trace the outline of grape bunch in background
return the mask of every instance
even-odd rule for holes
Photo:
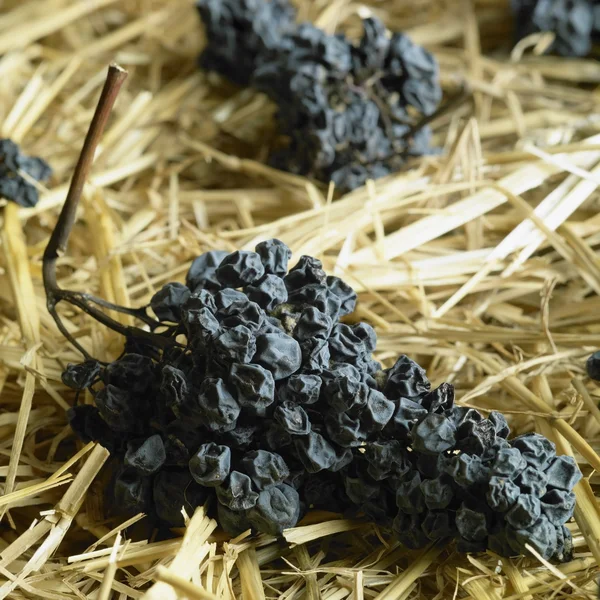
[[[353,43],[342,34],[330,35],[309,23],[296,23],[294,9],[284,0],[199,0],[197,6],[205,28],[207,44],[200,58],[201,67],[217,72],[238,85],[251,86],[269,96],[278,105],[277,122],[279,132],[288,138],[288,146],[273,153],[270,161],[279,168],[326,182],[333,181],[341,191],[354,189],[367,181],[387,175],[401,168],[410,156],[430,153],[430,129],[419,124],[422,119],[433,114],[442,96],[438,78],[438,66],[433,56],[401,33],[389,33],[377,18],[363,19],[363,35],[357,43]]]
[[[600,0],[511,0],[515,23],[515,29],[517,40],[531,34],[539,32],[551,32],[556,37],[548,51],[564,56],[585,56],[590,53],[593,41],[597,39],[600,33]]]
[[[564,524],[572,515],[575,501],[572,489],[582,475],[571,457],[556,456],[554,445],[540,434],[526,434],[508,441],[509,428],[502,414],[492,411],[486,419],[475,410],[454,404],[454,388],[446,383],[433,390],[422,368],[403,355],[387,370],[371,357],[378,341],[371,325],[351,321],[357,294],[339,278],[326,275],[319,260],[303,255],[289,271],[290,249],[277,239],[259,243],[254,251],[208,252],[193,261],[185,283],[167,283],[151,300],[150,307],[163,327],[149,345],[142,335],[129,337],[122,357],[107,365],[91,359],[68,367],[62,377],[65,385],[92,393],[94,405],[80,404],[69,411],[70,424],[83,440],[96,440],[110,450],[116,464],[109,506],[120,514],[146,512],[156,523],[171,526],[183,524],[182,507],[189,513],[206,502],[222,527],[233,535],[248,529],[277,536],[295,524],[309,508],[320,508],[368,518],[393,532],[406,547],[418,548],[437,540],[456,540],[459,551],[492,550],[505,556],[523,553],[528,543],[545,557],[568,561],[571,555],[571,536]]]
[[[30,157],[23,154],[19,146],[9,138],[1,138],[0,143],[0,199],[6,199],[26,208],[34,207],[39,202],[39,192],[34,182],[43,182],[49,179],[52,174],[52,170],[46,161],[38,157]]]

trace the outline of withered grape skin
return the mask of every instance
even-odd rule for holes
[[[151,479],[142,475],[133,469],[125,469],[118,474],[114,483],[114,505],[117,510],[125,515],[132,515],[141,512],[145,512],[149,509],[151,501]]]
[[[82,390],[91,387],[99,377],[101,371],[101,367],[98,361],[90,360],[80,364],[69,364],[66,369],[62,374],[61,378],[63,383],[69,387],[78,390]]]
[[[555,446],[550,440],[536,433],[529,433],[513,439],[511,443],[513,447],[518,449],[527,463],[537,469],[545,470],[555,454]]]
[[[232,471],[227,481],[221,486],[216,487],[217,498],[219,502],[231,510],[238,511],[248,510],[254,506],[258,498],[258,493],[252,489],[252,483],[250,477],[244,473],[237,471]]]
[[[252,284],[262,279],[264,271],[260,255],[254,252],[242,251],[237,251],[225,257],[216,270],[217,277],[222,286],[234,288]]]
[[[598,28],[600,24],[594,17],[594,12],[597,8],[598,4],[596,0],[511,0],[514,17],[516,38],[520,39],[533,33],[544,32],[551,32],[555,37],[548,51],[567,57],[584,56],[590,52],[593,38],[598,36]]]
[[[270,311],[278,305],[286,302],[288,298],[287,290],[284,283],[280,277],[268,273],[260,282],[246,287],[245,291],[249,299],[255,302],[265,310]]]
[[[96,394],[95,398],[95,402],[103,419],[114,431],[125,432],[135,431],[138,420],[132,402],[131,394],[125,389],[117,388],[110,383]]]
[[[208,41],[200,57],[200,67],[217,72],[234,83],[252,87],[265,93],[278,106],[277,121],[279,132],[288,138],[287,146],[272,151],[270,163],[279,168],[335,184],[342,192],[364,185],[367,180],[385,176],[402,167],[408,157],[430,153],[428,127],[418,127],[419,120],[435,111],[442,97],[437,63],[431,54],[401,33],[388,34],[382,22],[373,16],[362,20],[363,34],[356,44],[341,34],[330,35],[310,23],[295,23],[293,6],[286,0],[199,0],[197,5]],[[343,314],[350,314],[345,290],[333,284],[341,300]]]
[[[283,530],[293,526],[297,523],[300,513],[300,502],[298,492],[291,486],[284,484],[268,486],[260,493],[256,503],[248,512],[248,521],[255,529],[271,535],[281,535]]]
[[[488,504],[492,510],[499,512],[506,512],[513,506],[518,499],[521,493],[519,487],[510,480],[504,477],[493,476],[489,482],[489,489],[486,496]]]
[[[39,202],[38,188],[31,183],[31,179],[40,182],[48,181],[52,173],[52,169],[43,159],[36,157],[29,157],[22,153],[18,145],[10,139],[2,138],[0,142],[0,198],[6,199],[26,208],[32,208]],[[28,175],[27,180],[21,173]]]
[[[68,366],[62,380],[74,390],[89,389],[97,406],[79,405],[69,410],[70,425],[84,441],[95,440],[108,447],[118,464],[112,506],[126,514],[143,510],[165,526],[182,524],[181,507],[188,513],[205,501],[224,529],[234,535],[248,529],[276,536],[295,525],[306,509],[319,508],[366,516],[394,532],[400,542],[414,550],[440,538],[455,539],[461,551],[481,551],[489,548],[508,555],[523,552],[528,542],[546,557],[564,561],[571,556],[570,533],[562,526],[572,515],[575,501],[572,489],[582,476],[571,457],[556,456],[554,444],[533,432],[508,440],[508,424],[498,412],[488,416],[455,404],[454,391],[449,383],[432,390],[424,370],[405,355],[385,370],[371,358],[376,344],[376,333],[367,323],[339,323],[356,302],[356,295],[343,281],[326,276],[320,261],[305,255],[288,274],[286,270],[291,253],[280,240],[259,243],[255,251],[230,255],[213,251],[194,260],[187,277],[189,296],[182,287],[167,285],[160,309],[155,298],[154,313],[166,323],[164,336],[184,334],[186,346],[159,351],[157,356],[128,351],[107,366],[91,361]],[[287,300],[273,305],[252,300],[263,281],[275,277],[289,294]],[[320,309],[306,301],[319,297]]]
[[[283,278],[287,272],[288,268],[288,263],[292,255],[291,251],[284,243],[277,239],[271,239],[257,244],[255,251],[260,257],[266,274],[271,274]]]
[[[154,312],[161,321],[179,322],[181,318],[181,311],[183,306],[190,297],[191,293],[188,287],[176,282],[166,284],[152,297],[150,305]]]
[[[212,443],[203,444],[189,462],[189,471],[196,482],[207,487],[216,487],[222,485],[225,481],[229,474],[231,461],[231,451],[227,446],[219,445]]]
[[[256,344],[256,352],[254,356],[254,360],[272,373],[274,379],[278,381],[286,378],[298,371],[301,365],[301,350],[297,341],[293,338],[283,332],[276,333],[266,333],[258,336]]]
[[[240,406],[228,389],[224,381],[219,378],[207,378],[202,383],[197,398],[199,410],[198,421],[213,431],[218,431],[231,425],[235,425],[236,420],[240,413]]]
[[[209,291],[219,291],[220,285],[216,276],[216,270],[220,263],[229,254],[225,251],[209,251],[196,258],[188,271],[186,278],[186,285],[192,292],[196,292],[205,289]]]
[[[277,454],[263,450],[259,450],[247,453],[242,460],[242,464],[257,489],[262,490],[274,485],[281,483],[290,475],[289,470],[283,458]]]
[[[207,490],[194,482],[186,469],[163,469],[153,479],[152,499],[154,511],[159,520],[170,526],[179,527],[184,525],[183,509],[188,516],[192,515],[197,506],[203,505],[209,497]]]
[[[275,391],[275,385],[272,373],[259,365],[234,363],[231,368],[230,373],[231,381],[238,391],[237,400],[242,407],[255,407],[263,409],[273,403]]]
[[[133,468],[141,474],[147,476],[154,474],[162,467],[166,460],[166,454],[164,445],[160,435],[156,434],[144,440],[129,440],[127,450],[124,459],[124,464],[129,467]]]
[[[430,414],[419,423],[412,429],[412,440],[413,448],[421,452],[428,454],[438,454],[455,446],[455,439],[454,428],[450,421],[442,415]]]

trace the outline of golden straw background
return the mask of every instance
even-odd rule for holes
[[[438,56],[447,97],[467,86],[473,96],[434,123],[435,139],[445,153],[412,162],[411,169],[337,199],[327,187],[266,167],[267,142],[275,135],[270,102],[250,90],[239,90],[194,66],[204,37],[191,0],[5,0],[0,3],[0,137],[12,137],[28,153],[48,159],[56,173],[33,210],[6,203],[0,211],[0,598],[121,600],[226,599],[387,600],[473,598],[480,600],[595,599],[600,559],[600,512],[596,496],[600,463],[600,389],[585,376],[585,358],[600,346],[600,262],[595,251],[600,244],[600,122],[597,61],[540,56],[550,39],[537,35],[512,49],[509,0],[381,0],[363,4],[348,0],[297,0],[300,16],[330,31],[360,32],[358,18],[373,10],[392,29],[405,30]],[[177,538],[157,540],[141,515],[125,523],[103,514],[105,449],[78,444],[66,423],[65,411],[75,397],[59,380],[62,368],[80,357],[62,338],[46,310],[41,278],[41,256],[62,203],[110,61],[130,71],[95,161],[66,257],[59,262],[59,284],[67,288],[92,291],[110,301],[141,306],[167,281],[182,280],[192,258],[209,249],[251,248],[260,240],[277,236],[300,254],[320,256],[328,271],[344,278],[361,292],[356,316],[377,326],[379,342],[376,358],[389,366],[398,353],[407,353],[426,367],[432,383],[453,382],[460,404],[506,412],[515,433],[536,430],[554,439],[560,452],[574,454],[585,476],[576,489],[578,504],[571,528],[575,544],[575,561],[555,566],[533,557],[510,560],[489,554],[465,556],[435,545],[421,552],[408,552],[371,524],[313,512],[281,541],[265,536],[227,539],[200,508]],[[70,331],[95,356],[106,359],[119,353],[123,340],[65,306],[60,311]]]

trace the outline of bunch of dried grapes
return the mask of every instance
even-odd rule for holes
[[[363,515],[392,530],[405,546],[417,548],[439,539],[456,539],[460,551],[479,551],[488,548],[502,555],[520,554],[528,543],[545,557],[566,560],[571,556],[570,534],[564,523],[573,515],[574,499],[572,489],[581,476],[572,458],[556,455],[552,442],[537,434],[525,434],[507,442],[509,430],[504,416],[494,411],[485,419],[478,411],[455,405],[453,387],[445,383],[433,391],[423,369],[403,355],[387,370],[371,357],[377,343],[375,331],[368,324],[339,321],[353,312],[357,295],[342,279],[326,275],[319,260],[303,255],[289,272],[290,249],[277,239],[259,243],[254,251],[208,252],[193,261],[185,283],[167,283],[151,300],[150,307],[164,328],[153,333],[169,343],[156,344],[130,335],[124,355],[107,365],[91,360],[67,368],[62,379],[70,388],[90,390],[95,405],[77,405],[68,413],[72,427],[83,440],[96,440],[110,450],[120,465],[114,483],[113,507],[126,514],[143,511],[166,525],[181,525],[182,512],[209,501],[220,525],[234,535],[247,529],[275,535],[294,525],[311,506]]]
[[[342,34],[330,35],[309,23],[295,24],[293,11],[284,0],[199,0],[197,6],[206,30],[207,45],[200,58],[200,66],[217,72],[237,84],[252,86],[268,95],[278,106],[277,118],[279,131],[289,139],[286,148],[272,153],[271,162],[279,168],[326,182],[333,181],[340,190],[350,190],[401,168],[408,156],[430,153],[430,129],[420,122],[434,113],[442,96],[438,78],[438,66],[433,56],[401,33],[389,34],[379,20],[372,17],[363,20],[363,36],[356,45]]]
[[[512,0],[512,7],[515,20],[516,38],[520,39],[533,33],[542,32],[550,32],[554,34],[554,40],[548,51],[564,56],[584,56],[590,53],[593,40],[598,38],[600,31],[600,0]]]
[[[17,144],[9,139],[0,139],[0,197],[14,202],[24,207],[32,207],[36,205],[39,199],[38,189],[31,181],[43,182],[50,178],[52,171],[50,167],[43,159],[36,157],[29,157],[23,154]]]

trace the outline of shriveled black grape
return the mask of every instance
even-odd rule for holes
[[[210,487],[216,487],[222,485],[229,475],[231,462],[231,451],[227,446],[219,445],[211,442],[202,445],[189,461],[189,470],[195,481],[203,486]]]
[[[233,510],[218,502],[217,507],[217,519],[221,527],[232,536],[237,536],[246,531],[251,529],[252,525],[248,518],[248,510]]]
[[[52,170],[46,161],[40,158],[26,156],[15,142],[7,138],[2,138],[0,142],[0,197],[14,202],[23,207],[28,208],[34,207],[39,201],[38,187],[31,183],[31,179],[40,182],[48,180],[52,174]],[[21,174],[26,174],[26,178]]]
[[[166,458],[166,453],[164,445],[160,435],[156,434],[144,440],[130,440],[124,459],[124,464],[129,467],[133,468],[143,475],[148,476],[157,472],[165,462]]]
[[[392,434],[399,439],[407,442],[410,438],[412,429],[417,423],[427,415],[427,410],[416,402],[403,398],[399,398],[396,403],[396,410],[389,425]]]
[[[421,485],[422,481],[419,473],[415,471],[398,482],[395,488],[396,496],[396,504],[401,511],[407,514],[412,514],[421,513],[425,508],[425,501]]]
[[[582,476],[575,461],[571,456],[556,456],[551,460],[549,465],[545,471],[547,477],[548,487],[555,488],[567,491],[572,489],[578,483]]]
[[[516,437],[510,441],[511,445],[519,450],[527,463],[535,468],[545,470],[551,460],[555,455],[555,447],[553,443],[542,435],[535,433],[531,433]]]
[[[384,394],[376,390],[370,389],[367,396],[367,401],[360,414],[362,424],[365,430],[369,433],[377,432],[383,430],[393,416],[395,408],[394,403],[386,398]]]
[[[132,515],[141,512],[147,511],[151,500],[151,478],[142,475],[133,469],[124,469],[116,478],[113,491],[114,497],[114,504],[122,514],[127,514]]]
[[[454,534],[455,528],[452,516],[449,512],[443,511],[439,511],[429,510],[423,519],[421,525],[423,531],[428,538],[433,541],[449,537]]]
[[[245,293],[229,287],[225,287],[212,296],[212,302],[215,307],[211,312],[215,313],[219,312],[222,316],[224,311],[234,304],[239,303],[243,303],[239,306],[245,307],[248,301],[248,297]]]
[[[454,492],[449,481],[441,477],[438,477],[434,479],[428,479],[421,482],[420,487],[427,508],[433,510],[446,508],[452,501],[454,496]]]
[[[387,378],[385,383],[384,392],[389,399],[405,399],[417,402],[429,391],[430,385],[424,370],[407,356],[402,355],[397,360],[393,367],[387,371]]]
[[[162,374],[160,390],[163,395],[165,403],[177,415],[181,406],[186,402],[189,392],[189,384],[185,372],[171,365],[165,365],[162,370]]]
[[[543,518],[539,518],[531,525],[527,528],[519,529],[515,530],[515,539],[519,546],[523,548],[526,544],[531,546],[546,559],[556,556],[557,552],[557,530],[550,522]]]
[[[259,365],[234,363],[231,368],[230,374],[232,382],[239,392],[237,398],[238,402],[242,407],[249,406],[262,409],[273,403],[275,391],[275,384],[271,372],[267,370]]]
[[[256,252],[241,251],[237,251],[226,256],[217,268],[216,273],[218,279],[223,286],[235,288],[253,284],[262,278],[264,271],[260,256]]]
[[[145,392],[151,387],[155,380],[155,365],[150,357],[134,353],[128,353],[117,360],[109,364],[103,371],[103,376],[106,383],[128,391],[133,394],[140,394]]]
[[[139,419],[132,405],[132,401],[131,396],[127,390],[121,389],[109,384],[97,393],[95,397],[95,402],[102,418],[113,430],[121,432],[136,431]]]
[[[337,411],[334,411],[326,415],[325,422],[326,428],[329,438],[338,445],[342,447],[347,448],[362,446],[367,437],[367,433],[363,428],[361,423],[358,417],[353,417],[346,413]]]
[[[334,465],[336,461],[336,453],[334,447],[319,433],[312,431],[308,435],[300,437],[294,440],[294,446],[297,458],[302,462],[307,472],[311,473],[315,473],[328,468]]]
[[[240,413],[240,406],[229,391],[223,380],[219,378],[207,378],[202,383],[197,398],[199,421],[203,426],[213,431],[217,431],[234,424]]]
[[[408,548],[412,550],[416,550],[425,547],[430,543],[430,539],[423,530],[422,525],[423,516],[420,514],[407,514],[399,511],[393,522],[392,528],[399,541]]]
[[[190,518],[198,506],[202,506],[208,498],[208,492],[202,487],[194,482],[188,472],[183,469],[163,469],[153,478],[153,504],[157,517],[170,526],[184,526],[183,509]]]
[[[376,483],[372,483],[360,477],[352,477],[347,475],[344,478],[345,491],[347,495],[354,504],[360,505],[370,500],[378,495],[380,491],[380,484]]]
[[[200,350],[204,354],[206,354],[206,349],[220,333],[221,329],[219,322],[211,310],[206,307],[184,311],[184,318],[183,322],[196,351]]]
[[[332,294],[338,297],[340,304],[339,315],[344,316],[352,313],[355,309],[357,298],[356,292],[340,278],[333,276],[328,276],[326,280],[327,286]]]
[[[494,511],[505,512],[511,508],[517,501],[521,493],[519,487],[509,479],[501,476],[495,476],[490,478],[489,483],[489,488],[486,496],[488,504]]]
[[[226,251],[210,251],[201,255],[194,260],[186,276],[186,285],[193,293],[205,289],[211,291],[218,291],[221,286],[217,278],[216,273],[217,268],[221,262],[228,254]]]
[[[267,2],[256,2],[256,0],[199,0],[196,5],[205,27],[206,35],[209,42],[200,59],[200,64],[206,68],[217,70],[237,84],[248,84],[252,74],[256,68],[261,53],[270,48],[278,46],[284,32],[293,25],[294,11],[286,1],[274,0]]]
[[[188,287],[176,282],[165,284],[152,298],[150,304],[154,312],[159,319],[164,321],[177,322],[181,319],[182,309],[184,305],[190,297],[191,292]]]
[[[248,519],[252,526],[258,530],[271,535],[280,535],[286,529],[293,526],[297,523],[300,513],[300,504],[298,492],[291,486],[284,484],[278,484],[267,488],[261,491],[255,504],[248,512]]]
[[[368,463],[367,472],[375,481],[381,481],[386,479],[392,475],[401,476],[408,472],[411,467],[408,453],[397,440],[386,440],[379,442],[372,442],[366,446],[364,455]]]
[[[596,381],[600,381],[600,351],[599,351],[592,354],[587,360],[586,365],[586,369],[588,376],[592,379]]]
[[[275,408],[273,415],[275,421],[286,431],[291,435],[296,436],[304,436],[309,434],[311,430],[311,424],[308,416],[305,410],[300,406],[291,401],[285,401]]]
[[[518,448],[508,448],[500,450],[491,466],[492,472],[494,475],[503,476],[510,478],[514,478],[524,470],[527,464],[521,452]]]
[[[413,447],[420,452],[431,454],[437,454],[453,447],[455,443],[455,429],[451,422],[442,415],[434,414],[430,414],[413,427],[411,434]]]
[[[273,239],[258,243],[254,251],[259,255],[264,268],[265,273],[275,275],[282,278],[287,272],[288,268],[288,263],[292,255],[290,248],[278,239]]]
[[[576,500],[574,492],[565,490],[554,489],[545,494],[541,499],[541,507],[542,513],[550,522],[556,526],[561,525],[570,519],[572,515]]]
[[[490,549],[505,555],[525,553],[527,543],[551,559],[566,560],[573,554],[569,532],[563,527],[573,514],[575,499],[572,490],[582,476],[572,458],[555,454],[554,444],[538,434],[525,434],[507,442],[508,422],[498,413],[483,414],[454,402],[453,386],[444,383],[432,391],[423,369],[403,355],[386,371],[373,357],[376,344],[375,329],[363,323],[340,323],[339,318],[354,307],[355,294],[343,281],[325,275],[321,262],[305,255],[288,275],[284,274],[290,251],[278,241],[259,244],[256,253],[205,254],[192,264],[186,286],[166,285],[154,302],[156,315],[170,324],[164,328],[164,344],[150,350],[146,336],[129,340],[121,357],[105,366],[92,360],[67,368],[63,379],[78,392],[89,390],[96,405],[77,405],[66,416],[80,439],[98,441],[113,454],[117,473],[109,506],[115,512],[128,515],[142,511],[162,526],[183,525],[182,506],[188,515],[204,503],[226,531],[236,535],[247,529],[276,536],[296,524],[302,511],[312,507],[372,519],[382,527],[391,528],[398,542],[414,550],[440,539],[454,539],[459,551],[475,552]],[[366,72],[382,58],[376,49],[388,47],[375,21],[367,33],[372,39],[353,60]],[[310,42],[322,47],[324,59],[341,72],[348,67],[343,56],[319,34]],[[263,282],[274,281],[290,295],[265,299]]]
[[[278,305],[286,302],[288,298],[287,289],[282,279],[276,275],[268,274],[258,282],[245,288],[246,293],[249,299],[257,303],[262,308],[267,311],[271,311]]]
[[[256,363],[262,366],[271,372],[275,380],[281,380],[293,374],[300,368],[302,360],[301,351],[299,344],[294,338],[282,332],[278,334],[265,334],[258,336],[256,343],[256,353],[253,358]]]
[[[548,480],[548,475],[530,466],[525,469],[515,478],[515,482],[520,488],[522,492],[532,494],[539,497],[543,496],[546,492]]]
[[[471,509],[464,505],[456,512],[456,524],[459,534],[466,540],[476,542],[485,539],[488,533],[487,519],[484,513]]]
[[[461,453],[450,458],[446,467],[446,472],[451,475],[459,486],[467,488],[487,480],[489,476],[489,469],[483,463],[479,456],[465,453]]]
[[[242,465],[246,473],[249,475],[257,489],[261,490],[273,485],[283,482],[289,475],[289,469],[284,460],[279,454],[274,453],[263,450],[258,450],[246,454],[242,460]]]
[[[445,383],[433,390],[423,396],[420,402],[422,406],[432,413],[443,413],[452,409],[454,402],[454,388],[451,384]]]
[[[310,256],[303,255],[284,278],[285,284],[288,290],[296,290],[310,284],[324,284],[326,277],[321,261]]]
[[[507,522],[516,529],[525,529],[531,526],[539,517],[541,513],[541,504],[537,497],[530,494],[521,494],[515,503],[505,516]]]
[[[510,432],[508,424],[506,419],[503,414],[497,411],[491,411],[488,417],[489,421],[494,425],[495,431],[496,436],[500,438],[506,438]]]
[[[256,504],[258,497],[258,493],[252,489],[252,483],[249,476],[238,471],[232,471],[227,481],[221,486],[215,487],[218,501],[229,509],[237,511],[250,509]]]
[[[79,364],[69,364],[61,376],[62,382],[69,387],[78,390],[82,390],[93,385],[94,383],[99,377],[101,371],[101,367],[98,361],[90,360]]]
[[[319,376],[311,374],[300,374],[296,375],[292,375],[287,379],[286,383],[279,388],[279,393],[282,400],[305,405],[310,405],[318,402],[320,394],[322,381]]]
[[[328,339],[333,326],[333,322],[330,316],[314,307],[315,306],[306,306],[302,311],[297,321],[294,333],[294,337],[301,342],[306,340],[315,339]]]
[[[255,354],[256,350],[256,339],[252,330],[244,325],[237,325],[224,331],[216,336],[214,340],[214,347],[217,353],[221,354],[224,359],[232,362],[245,363],[249,363]]]

